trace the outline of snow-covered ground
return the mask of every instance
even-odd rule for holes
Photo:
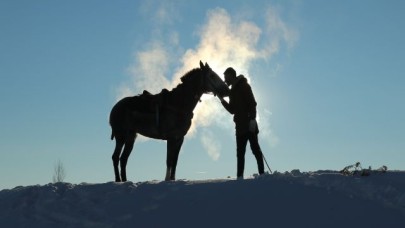
[[[227,179],[194,181],[180,180],[172,182],[156,181],[135,183],[129,182],[124,183],[80,184],[58,183],[54,184],[20,187],[0,191],[0,227],[109,227],[312,227],[368,227],[391,227],[405,227],[405,172],[401,171],[373,174],[367,177],[355,176],[345,176],[333,171],[319,171],[311,173],[302,173],[297,170],[290,172],[270,175],[242,180]]]

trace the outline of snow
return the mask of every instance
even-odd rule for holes
[[[84,183],[80,184],[60,183],[31,186],[21,186],[0,191],[0,227],[130,227],[337,227],[405,227],[405,171],[389,171],[385,173],[373,173],[369,176],[344,176],[335,171],[302,172],[295,170],[286,173],[279,173],[240,180],[229,178],[210,180],[179,180],[170,182],[160,181],[92,184]]]

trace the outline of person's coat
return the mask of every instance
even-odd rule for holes
[[[233,119],[235,123],[236,134],[246,134],[249,130],[249,121],[256,118],[256,108],[257,104],[255,99],[251,88],[246,79],[243,75],[237,76],[237,80],[232,86],[229,97],[229,103],[224,102],[222,103],[225,108],[229,112],[234,115]],[[258,133],[258,128],[255,132]]]

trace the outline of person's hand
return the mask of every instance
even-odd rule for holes
[[[251,119],[253,120],[250,120],[249,125],[249,131],[253,133],[255,133],[257,129],[257,123],[255,119]]]

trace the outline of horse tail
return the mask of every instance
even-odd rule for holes
[[[114,132],[112,130],[111,135],[111,140],[115,139],[114,138]]]

